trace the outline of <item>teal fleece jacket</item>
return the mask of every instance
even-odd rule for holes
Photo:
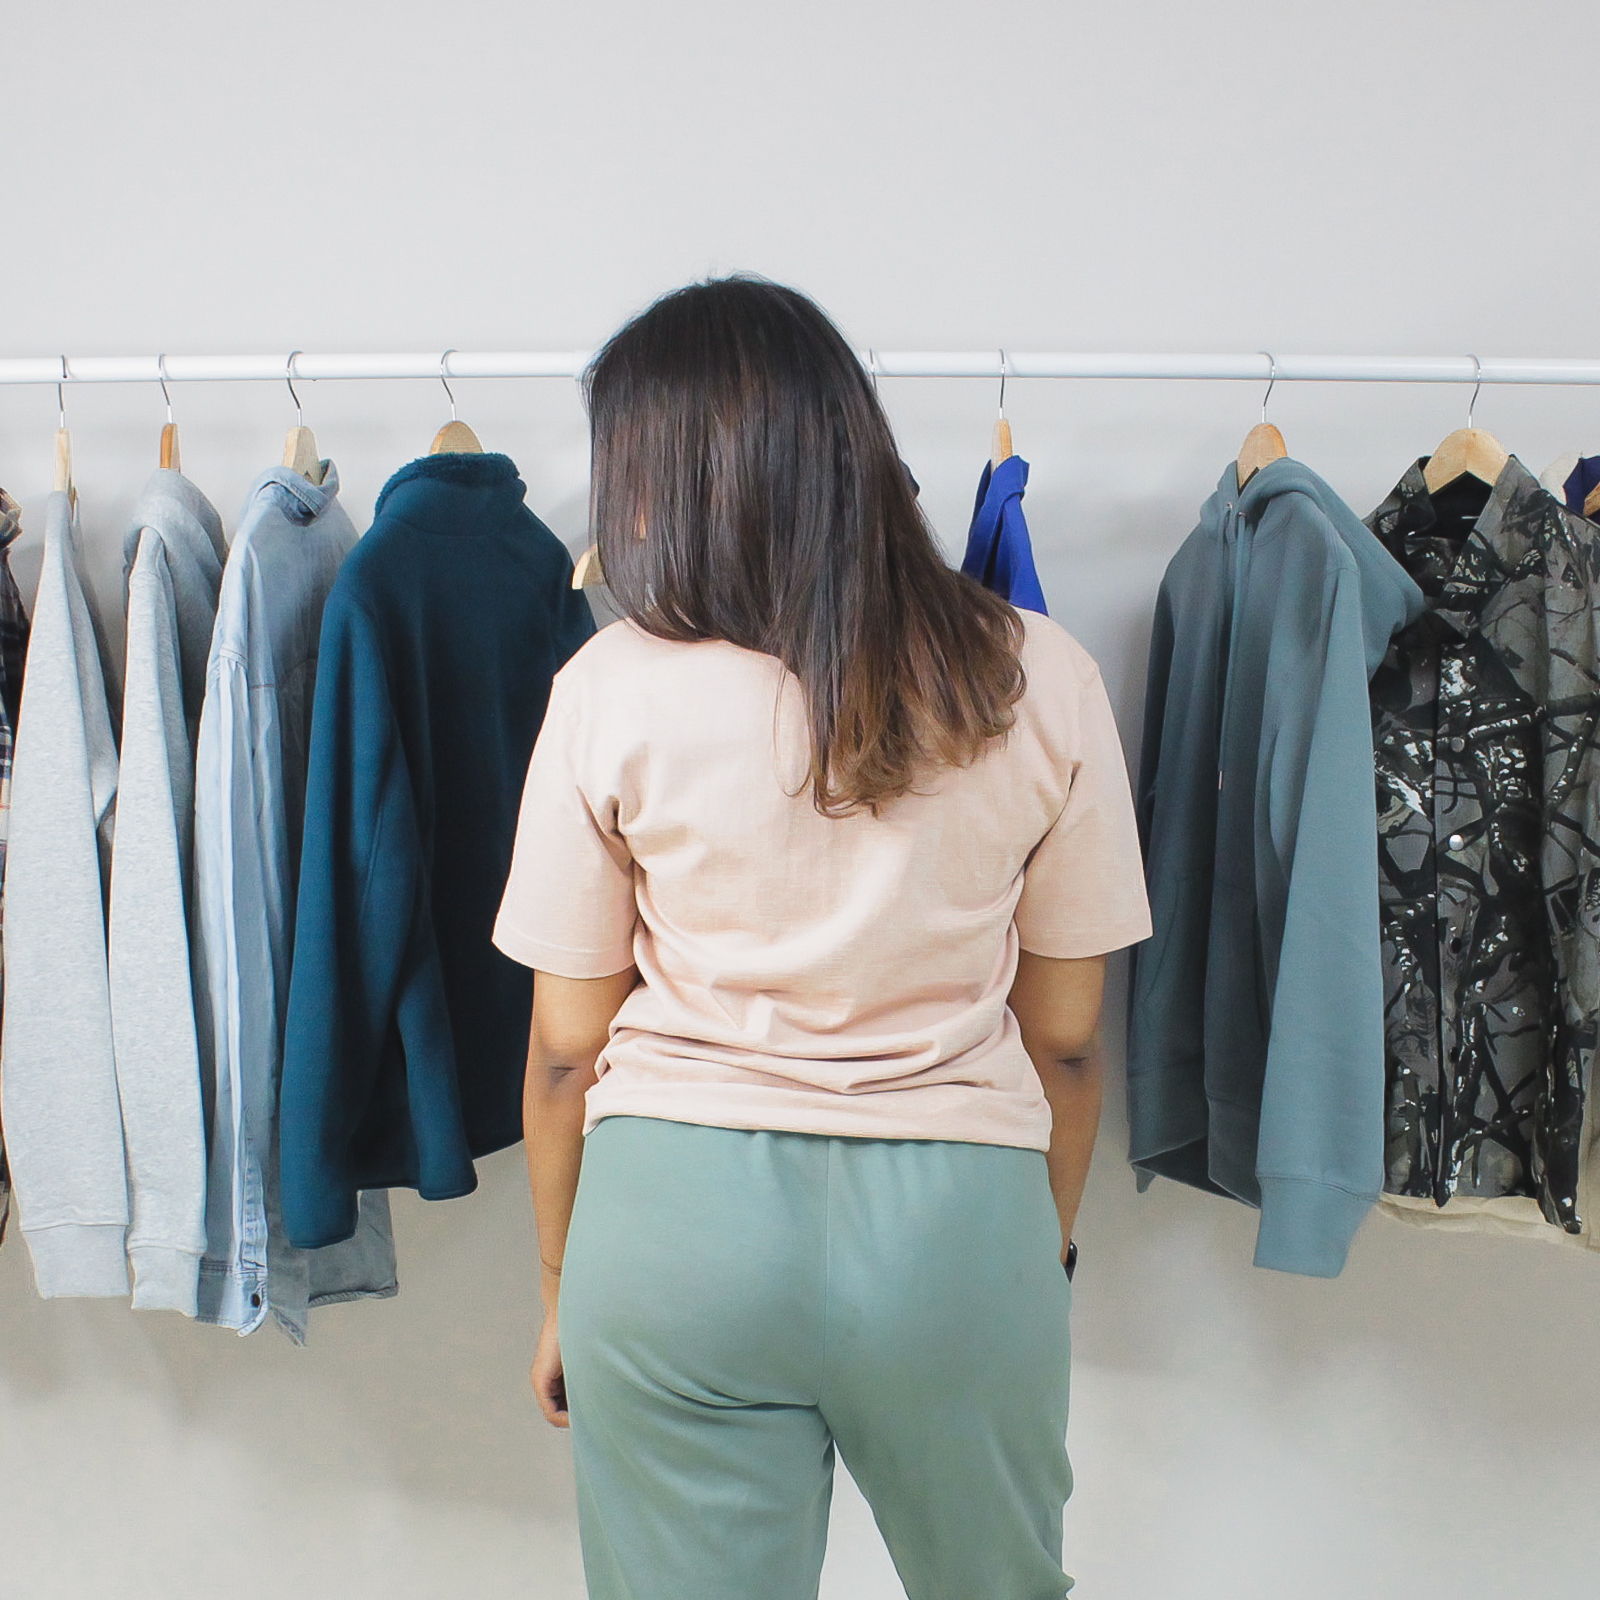
[[[531,974],[492,946],[493,923],[509,868],[523,782],[555,674],[594,630],[587,600],[571,588],[572,564],[561,541],[524,505],[524,485],[505,455],[447,453],[415,461],[395,474],[379,495],[373,526],[343,563],[323,612],[279,1109],[281,1209],[291,1243],[311,1249],[349,1238],[357,1222],[357,1191],[407,1185],[429,1200],[460,1196],[476,1187],[473,1160],[521,1138],[521,1098],[531,1005]]]
[[[1128,1075],[1130,1158],[1145,1185],[1158,1174],[1260,1207],[1256,1265],[1329,1278],[1342,1270],[1351,1238],[1383,1185],[1385,1071],[1374,773],[1368,683],[1394,635],[1422,612],[1423,596],[1409,576],[1319,477],[1287,458],[1263,467],[1240,491],[1232,462],[1162,581],[1152,635],[1138,809],[1156,932],[1133,956]]]

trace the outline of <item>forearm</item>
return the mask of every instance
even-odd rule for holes
[[[530,1058],[524,1104],[525,1143],[541,1267],[541,1297],[548,1310],[555,1300],[581,1166],[586,1091],[596,1078],[592,1060],[586,1068],[555,1067]]]
[[[1052,1132],[1047,1159],[1050,1184],[1061,1226],[1063,1259],[1070,1241],[1088,1175],[1099,1124],[1103,1095],[1103,1072],[1097,1040],[1080,1058],[1035,1061],[1052,1114]]]
[[[1061,1225],[1064,1260],[1086,1181],[1098,1128],[1102,1096],[1102,1068],[1097,1028],[1103,991],[1105,957],[1052,959],[1022,950],[1008,1000],[1024,1045],[1039,1077],[1051,1111],[1052,1131],[1048,1154],[1049,1179]]]
[[[632,969],[600,979],[568,979],[540,972],[535,974],[534,1003],[523,1102],[524,1134],[541,1264],[541,1297],[547,1311],[554,1309],[581,1164],[586,1091],[597,1081],[597,1061],[608,1039],[611,1021],[637,981],[637,972]]]

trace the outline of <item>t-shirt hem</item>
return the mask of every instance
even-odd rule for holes
[[[1043,1127],[1034,1116],[1015,1115],[1011,1129],[992,1124],[988,1127],[932,1126],[896,1113],[875,1112],[858,1096],[840,1096],[849,1103],[832,1110],[786,1105],[789,1091],[775,1090],[770,1099],[763,1097],[758,1110],[752,1107],[741,1112],[698,1109],[681,1103],[681,1096],[671,1093],[649,1094],[632,1087],[627,1094],[617,1094],[587,1112],[583,1131],[586,1136],[602,1121],[613,1116],[635,1116],[695,1125],[754,1131],[789,1132],[832,1137],[929,1142],[951,1142],[1048,1151],[1050,1139],[1047,1110]]]

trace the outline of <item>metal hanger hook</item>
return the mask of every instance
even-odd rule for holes
[[[1276,381],[1276,366],[1275,357],[1269,352],[1262,350],[1261,354],[1265,355],[1269,362],[1269,376],[1267,388],[1263,396],[1261,408],[1261,420],[1264,425],[1267,420],[1267,404]]]
[[[62,371],[61,378],[56,384],[58,396],[58,428],[62,431],[66,430],[66,422],[64,404],[64,393],[63,384],[70,379],[67,355],[63,354],[59,357]]]
[[[169,425],[173,424],[173,416],[171,400],[167,382],[166,359],[163,352],[158,357],[158,379],[163,395],[166,407],[166,418]]]
[[[286,360],[285,371],[285,380],[297,413],[297,427],[303,424],[303,410],[293,383],[294,371],[294,364],[298,356],[303,353],[300,349],[290,353]]]
[[[455,352],[454,346],[440,354],[439,377],[449,399],[452,423],[457,420],[456,402],[448,381],[448,369],[447,364],[449,356]]]
[[[1475,406],[1482,383],[1482,364],[1475,354],[1470,357],[1474,363],[1475,372],[1474,377],[1474,389],[1469,404],[1467,424],[1468,431],[1472,429]]]
[[[1006,381],[1009,369],[1009,362],[1005,351],[1002,347],[999,351],[1000,365],[1000,377],[998,403],[998,414],[1000,418],[1004,419],[1004,408]]]

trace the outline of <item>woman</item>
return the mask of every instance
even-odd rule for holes
[[[911,1600],[1055,1600],[1071,1586],[1060,1565],[1069,1357],[1067,1251],[1097,1127],[1101,1082],[1091,1053],[1106,954],[1150,930],[1123,758],[1095,664],[1058,626],[1012,608],[945,566],[929,533],[874,392],[836,327],[798,292],[740,277],[671,293],[618,332],[590,368],[595,528],[604,572],[625,619],[590,641],[559,675],[530,769],[496,943],[536,972],[525,1119],[546,1313],[532,1377],[545,1417],[572,1430],[587,1583],[593,1600],[796,1600],[817,1594],[836,1445],[871,1505]]]

